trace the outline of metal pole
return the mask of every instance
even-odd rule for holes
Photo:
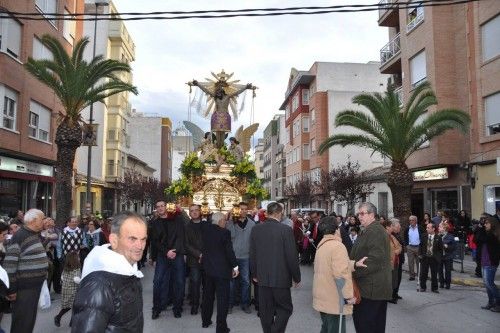
[[[91,213],[92,211],[91,188],[91,177],[92,155],[92,142],[89,142],[88,147],[87,175],[86,194],[86,209],[89,208]],[[96,55],[96,45],[97,25],[98,3],[95,3],[95,18],[94,25],[93,48],[93,59]],[[93,120],[93,102],[90,106],[89,115],[88,130],[93,130],[92,126]]]

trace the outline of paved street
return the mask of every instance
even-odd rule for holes
[[[408,333],[427,332],[472,332],[491,333],[500,331],[500,314],[480,309],[487,301],[487,296],[483,288],[467,286],[453,285],[451,290],[443,290],[438,294],[416,292],[416,282],[408,282],[408,275],[404,274],[400,293],[403,298],[397,305],[389,304],[387,328],[387,332],[404,332]],[[204,332],[213,332],[215,328],[201,329],[201,316],[192,316],[185,311],[185,315],[180,319],[175,319],[170,311],[162,313],[159,319],[155,321],[151,321],[152,285],[152,268],[147,268],[143,279],[144,295],[145,332],[183,332],[187,333]],[[302,267],[303,282],[300,288],[292,290],[294,312],[289,322],[287,332],[320,332],[320,317],[311,307],[312,267]],[[249,315],[244,313],[237,308],[228,318],[228,323],[232,333],[261,332],[260,323],[255,313]],[[53,318],[59,309],[60,301],[55,299],[50,310],[39,312],[35,332],[39,333],[56,332],[68,332],[69,315],[63,318],[61,328],[56,328],[53,324]],[[10,315],[5,315],[1,325],[4,329],[10,327]],[[352,319],[348,319],[348,332],[354,332]]]

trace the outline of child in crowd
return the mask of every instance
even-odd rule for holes
[[[62,317],[66,312],[70,311],[75,298],[76,292],[80,281],[81,267],[79,253],[74,250],[66,255],[62,275],[62,292],[61,309],[59,313],[54,317],[54,322],[57,327],[60,327],[60,322]]]

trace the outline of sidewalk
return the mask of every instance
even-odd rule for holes
[[[479,278],[474,275],[476,266],[476,264],[473,260],[470,254],[466,254],[464,257],[463,267],[464,273],[461,273],[461,265],[459,261],[454,261],[453,265],[452,278],[452,284],[467,286],[480,287],[484,287],[484,284],[482,278]],[[408,267],[408,261],[406,256],[403,266],[403,271],[407,273],[409,272]],[[500,272],[497,271],[495,278],[496,285],[500,286]]]

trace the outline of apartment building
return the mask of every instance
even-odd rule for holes
[[[380,92],[385,91],[388,77],[379,73],[379,62],[370,62],[366,64],[351,63],[315,62],[308,71],[300,71],[292,68],[285,97],[280,109],[285,111],[285,138],[284,147],[286,163],[286,184],[294,184],[305,177],[318,182],[322,171],[327,172],[337,165],[344,164],[349,158],[359,162],[362,170],[366,170],[385,165],[381,156],[370,151],[356,147],[333,147],[326,153],[320,155],[317,150],[321,143],[328,137],[336,133],[353,132],[352,128],[334,128],[334,119],[339,112],[346,109],[361,109],[350,102],[354,96],[362,92]],[[313,207],[331,209],[324,202],[312,197],[311,203]],[[341,203],[334,203],[337,213],[345,214],[347,207]]]
[[[141,113],[132,110],[132,116],[129,124],[128,131],[131,143],[128,152],[147,164],[147,165],[155,170],[151,176],[163,182],[171,182],[172,178],[172,125],[171,120],[167,117],[162,117],[157,115]]]
[[[274,200],[286,204],[287,202],[285,195],[286,177],[286,158],[285,147],[284,142],[286,142],[286,136],[285,115],[279,115],[278,122],[278,140],[276,150],[274,157],[274,162],[276,165],[276,172],[274,188],[275,192],[275,196]]]
[[[268,124],[264,130],[263,135],[264,146],[263,155],[263,176],[262,185],[267,191],[270,196],[270,199],[274,201],[276,200],[276,186],[277,172],[278,168],[275,162],[275,156],[277,151],[277,147],[279,143],[279,120],[280,116],[276,115]]]
[[[259,138],[255,147],[254,161],[256,172],[257,178],[263,181],[264,175],[264,165],[263,167],[264,161],[264,142],[263,138]]]
[[[500,179],[496,170],[496,157],[500,156],[500,92],[500,44],[497,39],[500,34],[500,1],[489,0],[450,6],[419,7],[408,9],[399,9],[390,6],[379,11],[379,26],[389,27],[389,41],[380,51],[381,60],[380,73],[392,75],[392,82],[397,85],[403,103],[407,100],[413,89],[422,82],[430,81],[438,100],[438,106],[428,109],[429,114],[437,109],[456,108],[468,111],[472,118],[471,134],[464,136],[456,131],[451,131],[427,143],[408,160],[408,165],[414,172],[415,184],[412,197],[412,211],[421,217],[424,212],[434,212],[439,209],[446,209],[455,212],[464,209],[477,217],[482,210],[494,211],[495,205],[500,205]],[[383,0],[388,4],[398,2],[395,0]]]
[[[180,167],[182,163],[188,154],[194,151],[194,147],[192,137],[188,130],[182,125],[178,125],[178,126],[174,131],[172,137],[172,149],[171,176],[171,180],[175,180],[179,179],[183,176],[180,171]]]
[[[68,20],[56,20],[46,14],[46,20],[35,20],[19,19],[13,16],[0,18],[0,216],[21,209],[37,208],[43,210],[47,216],[53,216],[55,209],[54,190],[55,180],[54,176],[57,148],[54,142],[57,125],[57,116],[64,111],[55,94],[26,71],[23,67],[29,56],[35,59],[50,59],[52,56],[48,50],[40,41],[42,35],[49,34],[57,37],[70,52],[74,43],[82,34],[82,23]],[[84,0],[35,0],[31,1],[5,0],[0,3],[1,16],[14,12],[26,13],[58,14],[83,12]]]
[[[113,214],[120,209],[120,199],[115,187],[114,183],[122,178],[127,166],[127,157],[131,144],[129,129],[132,110],[128,92],[123,92],[105,99],[104,103],[94,103],[93,108],[93,123],[97,128],[97,135],[96,146],[92,147],[91,175],[93,180],[91,186],[92,203],[91,212],[100,211],[106,214]],[[123,21],[113,21],[101,20],[97,22],[95,50],[96,55],[102,55],[107,59],[112,59],[128,63],[134,62],[135,56],[135,45]],[[87,175],[88,147],[83,146],[77,149],[76,160],[77,173],[83,180],[75,184],[74,213],[79,214],[84,212],[86,200],[86,178],[81,175]],[[92,46],[94,39],[94,21],[84,21],[83,34],[90,39],[89,45]],[[117,15],[118,11],[112,2],[105,6],[97,6],[98,13],[112,14]],[[94,17],[96,10],[95,1],[85,0],[85,13],[90,17]],[[132,73],[121,73],[121,79],[126,82],[133,83]],[[82,112],[82,118],[89,123],[90,111],[88,108]],[[91,60],[94,47],[87,47],[85,57]]]

